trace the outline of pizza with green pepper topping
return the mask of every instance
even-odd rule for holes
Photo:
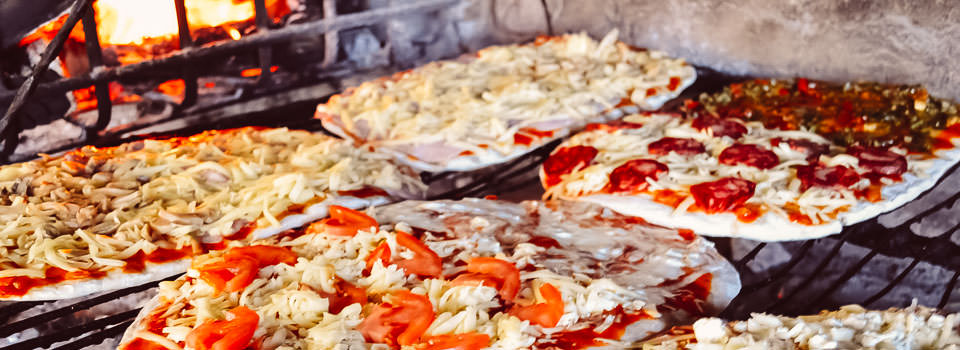
[[[943,142],[942,133],[960,122],[957,104],[947,100],[931,97],[926,89],[917,85],[889,85],[874,83],[856,83],[836,84],[799,78],[784,80],[758,79],[729,85],[718,93],[701,95],[698,102],[688,101],[683,108],[690,113],[736,118],[748,121],[760,121],[768,128],[784,130],[809,130],[830,140],[839,146],[902,147],[912,153],[929,154],[940,148],[953,148],[952,144]],[[955,126],[952,131],[959,131]]]
[[[677,111],[633,114],[613,123],[592,126],[562,143],[544,163],[540,173],[546,198],[576,199],[601,204],[623,214],[638,216],[654,224],[693,230],[703,235],[740,237],[768,241],[812,239],[840,232],[844,226],[858,223],[900,206],[928,190],[960,160],[960,120],[955,103],[930,97],[922,87],[901,87],[867,83],[832,84],[799,79],[793,80],[755,80],[729,85],[720,92],[702,95],[698,101],[686,101]]]

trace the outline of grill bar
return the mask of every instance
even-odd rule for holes
[[[809,285],[815,278],[819,277],[821,272],[827,267],[834,257],[839,253],[841,248],[844,244],[846,239],[846,234],[842,234],[840,239],[836,242],[828,255],[822,259],[813,272],[808,275],[799,285],[800,286]],[[765,309],[770,310],[776,310],[792,299],[804,289],[800,288],[796,288],[789,292],[785,297],[781,298]]]
[[[460,0],[421,0],[391,7],[350,14],[304,23],[290,24],[282,28],[265,33],[257,33],[247,36],[243,40],[215,43],[188,49],[154,59],[127,65],[94,71],[86,75],[74,78],[63,79],[53,83],[38,84],[32,78],[35,94],[61,93],[86,87],[95,83],[135,77],[144,73],[185,65],[211,58],[238,53],[251,48],[285,42],[301,37],[319,35],[328,31],[345,29],[374,24],[389,18],[421,12],[438,10],[458,2]],[[0,94],[0,100],[11,97],[11,94]],[[93,0],[77,0],[87,2]]]
[[[888,293],[895,287],[901,283],[908,275],[919,263],[921,260],[918,258],[914,258],[908,266],[903,270],[892,280],[882,289],[867,299],[862,303],[864,306],[868,306],[874,303]]]
[[[265,86],[269,86],[271,83],[271,73],[272,50],[269,45],[259,45],[258,50],[259,66],[261,71],[258,79],[258,83]],[[255,14],[255,19],[257,26],[257,30],[262,33],[268,33],[270,30],[271,18],[266,9],[265,0],[254,0]]]
[[[52,350],[74,350],[81,349],[88,346],[98,344],[109,338],[119,337],[133,322],[133,320],[129,321],[123,322],[88,335],[79,339],[51,349]]]
[[[91,9],[90,3],[94,0],[77,0],[69,10],[69,14],[66,20],[55,36],[45,49],[39,61],[33,68],[30,74],[15,93],[14,98],[4,115],[0,119],[0,132],[5,131],[10,123],[18,114],[25,104],[28,97],[40,88],[39,78],[49,67],[53,60],[61,50],[69,35],[72,30],[84,15],[87,12]],[[80,88],[91,85],[86,84],[76,88]],[[60,92],[66,92],[66,90]]]
[[[178,25],[178,38],[181,50],[195,46],[194,42],[190,31],[188,17],[185,5],[185,0],[176,0],[174,1]],[[184,65],[182,71],[185,87],[184,98],[180,105],[182,107],[187,107],[192,105],[196,102],[198,94],[198,86],[196,74],[189,65]]]
[[[817,296],[811,299],[804,305],[803,309],[807,309],[819,303],[829,296],[836,292],[838,288],[855,275],[862,270],[865,265],[876,256],[879,252],[875,250],[872,250],[862,258],[854,265],[847,269],[843,275],[835,280]]]
[[[943,309],[947,304],[951,296],[955,289],[958,279],[960,279],[960,270],[957,270],[953,275],[947,284],[943,294],[939,303],[937,307]]]
[[[108,326],[112,325],[133,319],[139,313],[139,309],[133,309],[105,317],[80,325],[68,328],[49,335],[34,338],[2,348],[0,350],[24,350],[47,347],[55,343],[81,336],[89,332],[102,329]]]
[[[97,23],[92,9],[86,11],[82,18],[82,24],[84,32],[85,42],[85,48],[91,69],[98,69],[104,65],[101,45],[100,44],[97,29]],[[97,102],[98,116],[93,129],[97,131],[101,130],[109,124],[111,118],[112,108],[112,102],[110,96],[108,83],[102,82],[94,85],[95,91],[95,97]],[[97,133],[87,131],[87,137],[96,137]]]
[[[43,313],[8,324],[0,326],[0,337],[6,337],[26,329],[40,325],[48,321],[62,317],[66,314],[88,309],[94,306],[118,299],[118,298],[155,287],[162,281],[173,280],[180,275],[176,275],[164,279],[160,281],[156,281],[137,286],[121,289],[75,303],[65,307]]]

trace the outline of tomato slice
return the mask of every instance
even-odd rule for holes
[[[222,260],[204,265],[198,268],[200,274],[200,278],[212,286],[219,291],[234,292],[242,290],[253,281],[259,271],[258,267],[258,263],[254,258],[243,256]]]
[[[369,273],[373,267],[376,261],[381,261],[382,265],[386,266],[390,263],[391,255],[391,250],[386,242],[382,242],[365,258],[366,264],[364,271]]]
[[[541,295],[545,300],[544,302],[526,306],[516,305],[510,309],[509,314],[517,317],[522,320],[526,320],[539,325],[545,328],[551,328],[556,326],[563,314],[564,310],[564,305],[560,291],[550,283],[544,283],[539,289]]]
[[[337,205],[331,205],[329,208],[329,217],[318,222],[310,225],[307,230],[307,234],[324,233],[340,236],[354,236],[359,230],[367,230],[372,227],[375,228],[379,226],[376,220],[362,212]]]
[[[253,281],[262,267],[283,263],[291,265],[296,264],[297,254],[287,248],[258,245],[253,246],[232,248],[226,252],[221,260],[204,265],[196,268],[200,273],[200,278],[205,281],[219,291],[235,292],[242,290]]]
[[[519,271],[513,263],[504,260],[488,257],[480,257],[469,260],[467,267],[469,273],[460,275],[452,281],[453,285],[484,285],[498,288],[500,297],[505,301],[511,302],[515,299],[520,287],[520,280]]]
[[[255,259],[258,263],[258,267],[263,267],[282,263],[290,265],[295,265],[297,260],[298,255],[286,247],[281,247],[261,245],[255,245],[251,246],[232,248],[226,254],[227,260],[234,257],[249,257]]]
[[[420,240],[408,233],[397,230],[396,235],[397,243],[406,248],[411,250],[414,254],[413,258],[400,261],[395,264],[404,269],[407,273],[430,277],[439,277],[442,273],[442,261],[440,257]]]
[[[401,290],[394,292],[389,295],[390,302],[385,302],[374,307],[371,312],[357,327],[367,340],[372,342],[385,343],[393,347],[397,345],[412,345],[417,343],[422,335],[429,327],[435,317],[433,306],[428,297]]]
[[[193,330],[187,335],[186,342],[187,346],[197,350],[243,350],[250,344],[259,322],[258,314],[244,306],[239,306],[229,311],[233,317],[229,320],[208,320]]]
[[[366,290],[360,287],[356,286],[345,280],[339,278],[335,285],[336,293],[327,293],[321,290],[315,292],[321,296],[329,300],[329,304],[328,311],[333,314],[338,314],[345,308],[353,304],[366,304],[367,300]]]
[[[446,334],[429,337],[414,347],[418,350],[480,350],[489,346],[490,338],[487,334],[474,332],[459,334]]]

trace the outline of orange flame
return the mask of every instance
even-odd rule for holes
[[[178,33],[177,19],[173,0],[98,0],[94,5],[97,15],[100,39],[105,44],[142,44],[144,39],[174,36]],[[213,27],[229,23],[243,21],[253,18],[255,14],[253,1],[211,0],[187,0],[185,4],[190,28]]]

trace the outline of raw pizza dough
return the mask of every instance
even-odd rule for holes
[[[169,347],[182,346],[203,323],[234,327],[224,321],[225,313],[242,305],[259,316],[249,341],[257,341],[264,349],[282,346],[318,348],[367,348],[379,333],[373,314],[384,308],[383,300],[396,305],[417,305],[410,299],[425,300],[432,305],[433,318],[422,334],[405,340],[392,339],[406,346],[439,341],[454,334],[482,339],[489,347],[505,349],[562,347],[564,336],[574,330],[594,329],[599,336],[606,329],[625,329],[620,340],[605,338],[606,348],[619,348],[696,315],[719,313],[739,291],[739,278],[734,268],[717,253],[710,242],[692,234],[650,225],[583,202],[509,202],[469,199],[460,201],[404,202],[368,210],[379,223],[378,230],[359,230],[352,236],[336,235],[321,223],[253,244],[287,248],[298,256],[296,263],[264,266],[246,287],[230,293],[214,289],[203,273],[230,255],[231,251],[199,257],[190,272],[176,281],[162,282],[159,296],[149,303],[125,335],[119,348],[132,349],[146,341]],[[550,304],[545,285],[553,286],[561,295],[563,313],[550,328],[521,318],[513,310],[529,303]],[[504,295],[510,273],[483,274],[470,269],[475,259],[492,259],[513,265],[519,272],[520,287],[514,302]],[[424,255],[400,240],[405,232],[437,256],[442,267],[434,277],[409,273],[408,268],[426,274]],[[489,285],[469,282],[477,278],[506,280]],[[432,311],[423,311],[406,317],[404,323],[429,315]],[[400,326],[392,334],[406,334],[413,325]],[[376,253],[385,247],[392,254],[386,259]],[[363,298],[354,300],[356,288],[364,289]]]
[[[495,46],[480,50],[476,55],[458,60],[436,62],[351,88],[317,108],[317,116],[326,128],[335,134],[374,146],[381,151],[395,154],[399,160],[423,172],[468,171],[509,161],[581,128],[588,123],[615,119],[623,115],[623,111],[652,110],[660,107],[692,83],[697,75],[694,68],[681,59],[670,58],[661,52],[636,49],[618,41],[616,30],[597,42],[584,33],[542,38],[531,44]]]
[[[194,255],[257,238],[263,238],[326,216],[331,203],[357,209],[387,203],[397,196],[412,196],[426,188],[408,167],[394,165],[390,156],[365,151],[350,143],[320,134],[283,129],[243,128],[161,140],[145,140],[109,148],[85,147],[63,155],[0,167],[0,188],[5,194],[0,213],[6,244],[0,262],[0,300],[34,300],[71,298],[163,278],[185,270],[185,261]]]
[[[867,220],[912,200],[935,185],[938,179],[960,160],[960,151],[956,147],[934,151],[934,157],[910,153],[898,148],[866,150],[859,154],[873,153],[875,158],[894,159],[890,164],[904,164],[897,175],[879,176],[861,159],[871,155],[853,156],[853,148],[845,149],[814,133],[800,130],[778,130],[765,128],[762,123],[718,118],[695,128],[696,118],[675,113],[652,112],[632,115],[611,124],[594,126],[562,143],[540,171],[547,197],[586,201],[603,205],[624,214],[638,216],[654,224],[689,229],[704,235],[739,237],[767,241],[813,239],[840,232],[844,226]],[[741,202],[723,206],[718,210],[704,210],[711,193],[719,193],[716,188],[703,192],[705,200],[696,200],[691,186],[732,178],[751,182],[754,189]],[[823,184],[826,179],[837,176],[827,170],[842,166],[856,173],[852,185]],[[819,163],[816,178],[801,179],[797,169]],[[808,152],[822,145],[826,151],[813,160]],[[611,175],[620,172],[619,189],[611,186]],[[726,150],[738,147],[755,149],[723,155]],[[628,162],[652,171],[646,173],[639,168],[629,169]],[[714,135],[715,130],[733,135]],[[726,124],[727,130],[715,125]],[[880,178],[872,182],[870,175]]]

